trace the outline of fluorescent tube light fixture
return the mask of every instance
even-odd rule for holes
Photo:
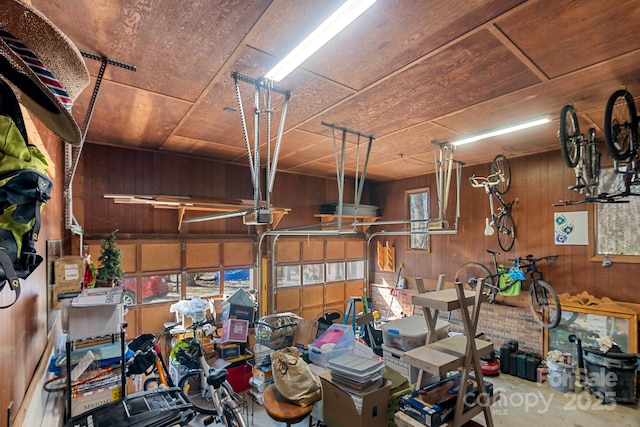
[[[548,116],[543,118],[539,119],[504,128],[499,129],[491,131],[474,136],[458,140],[453,140],[452,143],[454,145],[461,145],[473,142],[492,137],[503,135],[525,129],[533,127],[551,122],[551,120]]]
[[[284,78],[342,30],[376,2],[376,0],[348,0],[311,33],[273,68],[265,75],[265,78],[274,81],[280,81]]]

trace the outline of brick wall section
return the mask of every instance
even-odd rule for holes
[[[494,345],[495,351],[499,353],[499,347],[506,341],[513,339],[518,341],[519,349],[540,354],[542,350],[543,332],[542,328],[532,320],[527,308],[519,307],[511,307],[505,305],[482,303],[477,333],[483,332],[491,341]],[[410,299],[418,292],[412,289],[397,290],[397,296],[391,296],[391,288],[374,284],[370,286],[372,305],[373,309],[378,311],[382,317],[395,317],[403,315],[422,315],[422,307],[414,307]],[[451,312],[450,320],[447,313],[440,313],[440,318],[451,322],[450,331],[463,332],[464,328],[459,310]]]

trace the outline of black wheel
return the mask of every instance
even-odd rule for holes
[[[482,264],[475,262],[467,262],[460,266],[456,272],[453,281],[462,283],[472,290],[476,287],[478,279],[485,278],[485,282],[489,288],[486,293],[492,297],[489,299],[493,300],[497,291],[494,278],[488,268]]]
[[[244,404],[240,397],[235,393],[233,391],[228,383],[223,383],[221,391],[221,399],[223,410],[223,415],[228,427],[245,427],[246,423],[243,417],[243,412]]]
[[[561,319],[561,306],[557,295],[553,288],[547,283],[541,280],[538,280],[531,283],[529,294],[529,308],[534,320],[543,327],[550,329],[557,327]],[[555,305],[553,308],[552,303]]]
[[[492,162],[491,167],[491,174],[497,173],[498,171],[502,171],[504,177],[504,181],[500,182],[496,187],[497,191],[501,194],[505,193],[509,190],[511,182],[511,171],[509,162],[505,155],[500,154],[495,156]]]
[[[179,381],[178,386],[183,392],[186,397],[198,412],[205,414],[217,414],[211,393],[205,381],[204,388],[201,372],[198,371],[190,373],[182,377]]]
[[[144,382],[143,387],[145,391],[157,388],[160,386],[159,377],[157,376],[149,376]]]
[[[511,214],[503,212],[496,219],[494,223],[497,233],[496,233],[499,245],[503,251],[507,252],[511,250],[514,244],[516,233],[515,223]]]
[[[580,134],[577,116],[575,110],[571,104],[563,106],[560,115],[560,124],[558,134],[562,156],[565,163],[570,169],[576,167],[579,161],[580,154],[579,147],[579,136]]]
[[[632,95],[623,89],[614,92],[610,97],[606,106],[604,124],[605,144],[610,155],[614,159],[620,161],[628,159],[631,154],[636,141],[638,129],[638,119],[635,104]]]

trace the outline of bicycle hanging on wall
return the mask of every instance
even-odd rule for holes
[[[551,329],[558,326],[562,312],[559,299],[556,292],[550,284],[543,280],[543,274],[538,269],[537,264],[542,261],[549,261],[557,259],[558,255],[552,255],[536,258],[532,254],[510,260],[513,264],[509,269],[501,268],[497,262],[496,257],[500,252],[486,250],[493,258],[493,273],[483,264],[476,262],[466,262],[456,272],[454,278],[455,282],[466,284],[473,290],[480,280],[486,289],[485,293],[491,303],[495,303],[497,295],[507,293],[514,286],[520,286],[526,275],[529,275],[528,307],[534,321],[545,328]],[[499,280],[504,275],[509,276],[506,280]]]
[[[516,233],[515,223],[511,213],[513,205],[519,203],[518,197],[508,203],[500,196],[504,194],[509,190],[511,182],[511,168],[508,160],[504,155],[500,154],[493,159],[491,166],[491,174],[486,177],[479,177],[472,175],[469,179],[471,185],[475,188],[483,188],[488,195],[490,208],[490,216],[485,219],[485,226],[484,233],[486,237],[497,233],[498,242],[502,250],[506,252],[511,250],[515,241]],[[494,207],[494,197],[500,204],[496,211]]]

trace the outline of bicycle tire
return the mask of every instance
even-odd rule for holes
[[[494,220],[494,225],[496,229],[496,233],[499,245],[504,252],[507,252],[511,250],[514,244],[516,235],[516,230],[515,223],[511,214],[507,212],[503,212]]]
[[[160,387],[160,385],[159,376],[151,376],[147,378],[146,378],[144,382],[143,387],[144,391],[146,391],[154,389]]]
[[[178,386],[183,392],[185,396],[198,412],[205,414],[218,414],[208,386],[206,389],[201,388],[203,383],[201,371],[195,371],[185,374],[179,381]]]
[[[623,88],[614,92],[607,101],[605,112],[604,125],[605,145],[610,156],[615,160],[622,161],[628,159],[635,150],[638,128],[638,119],[635,104],[632,95]],[[618,99],[623,98],[626,109]]]
[[[462,283],[470,289],[474,289],[476,287],[477,281],[471,279],[477,279],[485,277],[490,289],[494,289],[494,278],[488,268],[478,262],[472,262],[466,262],[460,266],[456,272],[453,281]]]
[[[578,138],[580,133],[579,129],[579,125],[576,112],[572,105],[570,104],[563,106],[560,114],[560,124],[558,134],[562,156],[565,163],[569,168],[575,168],[580,160],[580,154]]]
[[[221,405],[223,409],[223,416],[228,427],[246,427],[246,422],[242,414],[243,410],[243,403],[238,396],[233,390],[228,382],[222,383],[222,392]]]
[[[511,171],[510,164],[506,156],[502,154],[497,154],[494,158],[491,164],[491,174],[497,173],[498,171],[502,171],[505,181],[503,182],[499,182],[495,187],[499,194],[505,194],[509,190],[511,183]]]
[[[530,311],[535,322],[547,329],[553,329],[559,325],[561,318],[561,306],[556,292],[547,282],[540,280],[535,280],[530,284],[528,303]],[[550,303],[549,298],[550,296],[555,305],[555,309],[550,309]]]

